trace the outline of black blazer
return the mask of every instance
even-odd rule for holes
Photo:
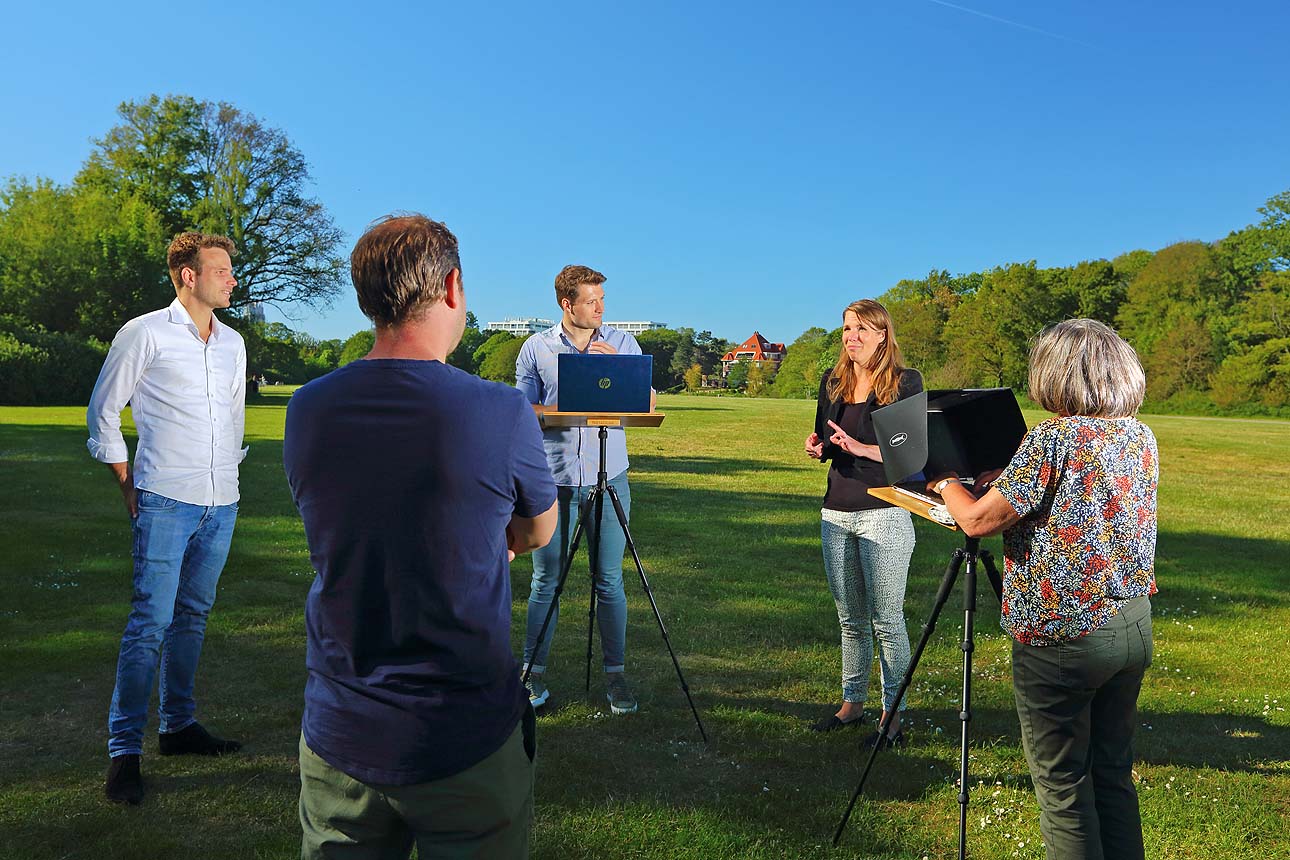
[[[821,463],[839,456],[851,457],[828,440],[834,431],[828,427],[827,421],[838,422],[845,403],[843,400],[830,400],[827,393],[827,385],[831,375],[831,369],[823,374],[819,387],[814,431],[824,445]],[[923,382],[920,372],[912,368],[904,368],[898,383],[898,399],[904,399],[923,390]],[[872,420],[866,420],[858,441],[870,445],[877,444],[876,435],[872,434]],[[876,408],[876,395],[871,391],[868,400],[870,409]]]

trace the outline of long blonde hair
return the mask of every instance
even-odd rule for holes
[[[850,304],[845,308],[842,316],[844,321],[847,313],[854,313],[862,325],[885,332],[885,337],[873,354],[868,365],[872,389],[880,406],[894,402],[898,398],[899,380],[905,367],[902,353],[896,340],[891,316],[881,304],[871,299],[861,299]],[[858,378],[857,367],[848,354],[844,342],[826,387],[826,392],[830,400],[837,401],[851,396]]]

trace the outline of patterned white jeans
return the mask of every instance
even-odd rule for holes
[[[910,559],[916,542],[911,515],[898,507],[852,512],[822,510],[822,547],[826,574],[837,609],[841,631],[843,701],[859,703],[866,702],[874,636],[877,636],[884,710],[891,711],[910,658],[910,645],[902,612]]]

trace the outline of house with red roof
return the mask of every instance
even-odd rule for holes
[[[771,343],[758,332],[754,332],[749,338],[723,355],[722,360],[722,376],[728,375],[732,366],[739,361],[747,359],[757,367],[775,367],[782,361],[786,353],[786,349],[784,343]]]

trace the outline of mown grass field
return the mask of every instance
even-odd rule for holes
[[[839,850],[828,841],[863,764],[857,731],[818,736],[807,727],[837,702],[839,662],[837,622],[820,563],[818,511],[825,471],[800,451],[814,403],[674,396],[661,398],[662,428],[631,431],[633,532],[712,743],[702,744],[638,581],[628,569],[628,663],[643,705],[636,716],[610,717],[598,686],[583,694],[586,580],[571,578],[548,676],[554,701],[540,722],[535,857],[945,858],[956,853],[961,598],[951,597],[917,675],[907,719],[908,749],[881,756]],[[285,858],[298,856],[296,749],[303,683],[303,599],[313,575],[280,464],[286,391],[270,389],[249,410],[240,520],[211,621],[199,679],[199,717],[216,731],[246,742],[243,753],[215,761],[158,757],[152,718],[143,762],[150,792],[141,808],[117,808],[102,798],[107,708],[130,591],[129,532],[121,501],[105,470],[86,454],[83,408],[0,408],[0,837],[2,858]],[[1290,422],[1149,416],[1162,458],[1154,663],[1142,694],[1137,769],[1149,857],[1218,860],[1290,856],[1290,508]],[[998,627],[998,606],[983,586],[976,626],[969,851],[976,858],[1044,856],[1012,704],[1007,640]],[[957,537],[921,520],[906,605],[911,637],[916,640]],[[515,636],[521,633],[530,566],[523,558],[513,566]]]

